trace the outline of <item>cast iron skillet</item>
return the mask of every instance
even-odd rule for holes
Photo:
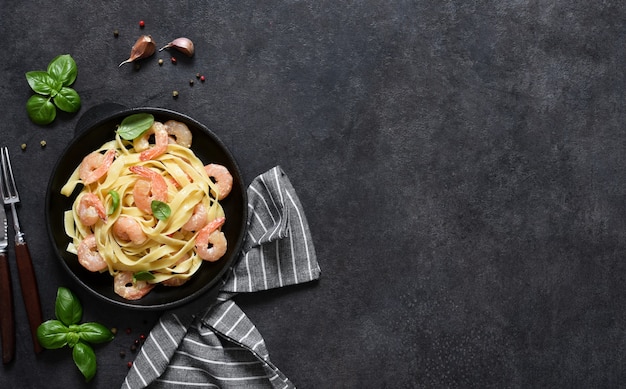
[[[61,155],[55,166],[48,185],[46,196],[46,220],[49,236],[61,264],[78,284],[104,301],[128,308],[151,310],[168,309],[185,304],[205,294],[213,294],[220,285],[219,281],[235,260],[242,244],[246,228],[247,206],[246,192],[239,169],[234,158],[226,147],[213,132],[197,121],[183,114],[161,108],[127,108],[114,104],[110,104],[97,107],[85,113],[77,125],[75,137]],[[172,119],[186,123],[193,135],[192,150],[205,164],[216,163],[226,166],[233,177],[233,188],[228,197],[221,202],[226,215],[226,222],[222,229],[228,241],[228,249],[223,258],[213,263],[205,262],[194,276],[188,282],[178,287],[157,286],[147,295],[138,301],[128,301],[115,294],[113,290],[113,279],[107,272],[103,274],[89,272],[78,263],[76,255],[67,252],[66,248],[70,240],[65,234],[63,224],[64,212],[70,209],[73,201],[83,186],[79,185],[69,198],[60,194],[61,188],[85,156],[106,142],[113,139],[116,127],[127,115],[143,112],[154,114],[155,120],[163,122]]]

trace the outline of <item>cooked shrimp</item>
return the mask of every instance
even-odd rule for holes
[[[107,215],[104,207],[98,196],[93,193],[85,193],[81,198],[79,203],[77,213],[78,211],[79,220],[86,226],[91,226],[95,224],[100,219],[106,222],[107,218]]]
[[[92,152],[83,159],[79,167],[79,176],[85,185],[87,185],[97,181],[106,174],[115,157],[115,149],[108,149],[104,155],[97,151]]]
[[[207,224],[208,220],[208,213],[205,206],[201,203],[198,203],[194,208],[193,213],[189,219],[182,227],[183,230],[188,231],[198,231]]]
[[[145,243],[148,238],[142,229],[140,223],[136,220],[130,217],[126,216],[120,216],[115,222],[112,229],[113,234],[119,239],[123,241],[129,241],[137,245]]]
[[[97,251],[97,244],[95,236],[92,234],[87,236],[80,242],[78,246],[77,253],[78,260],[81,265],[88,270],[92,272],[101,271],[107,268],[107,263]]]
[[[151,204],[153,200],[165,202],[167,201],[167,184],[164,178],[156,172],[143,166],[131,166],[129,169],[134,173],[139,175],[143,178],[138,179],[135,184],[133,190],[133,195],[136,206],[145,213],[152,214]]]
[[[140,150],[143,149],[140,154],[140,160],[145,161],[153,159],[163,154],[167,151],[168,139],[168,135],[163,124],[155,121],[151,127],[147,130],[137,142],[137,146],[134,146],[136,150],[138,146]],[[154,133],[155,141],[154,147],[144,146],[148,142],[148,138]]]
[[[226,167],[222,165],[216,164],[209,164],[205,166],[205,170],[208,176],[213,179],[216,184],[218,188],[218,200],[221,200],[228,196],[232,188],[233,178]]]
[[[170,278],[166,280],[161,282],[162,285],[167,286],[173,287],[180,286],[187,282],[190,278],[175,277],[174,278]]]
[[[187,148],[191,147],[192,139],[192,134],[187,125],[181,122],[173,120],[167,120],[164,124],[166,131],[169,136],[169,142],[172,143],[172,142]]]
[[[196,252],[201,259],[211,262],[217,261],[219,259],[226,253],[227,247],[227,242],[224,233],[218,229],[225,223],[225,217],[220,217],[210,222],[198,232],[195,244]]]
[[[114,292],[126,300],[137,300],[142,298],[154,288],[154,284],[150,284],[145,281],[135,281],[133,278],[133,272],[127,271],[118,272],[114,277]]]
[[[136,152],[141,152],[147,150],[150,146],[150,137],[155,135],[157,129],[165,129],[163,124],[159,122],[155,121],[149,129],[144,132],[138,137],[133,140],[133,147]]]

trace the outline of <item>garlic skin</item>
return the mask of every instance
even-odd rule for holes
[[[165,49],[172,48],[180,52],[189,57],[193,56],[195,51],[193,42],[188,38],[184,37],[180,37],[175,39],[159,50],[160,51]]]
[[[132,46],[130,55],[128,59],[120,63],[118,67],[121,67],[123,64],[132,62],[139,59],[146,58],[154,54],[156,50],[156,44],[150,35],[144,35],[139,37],[133,46]]]

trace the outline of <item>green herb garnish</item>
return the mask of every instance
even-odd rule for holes
[[[133,114],[123,119],[117,130],[117,132],[123,140],[132,140],[138,137],[151,127],[154,122],[154,117],[152,114],[142,113],[136,113],[138,114]]]
[[[114,190],[111,190],[108,192],[111,197],[112,201],[110,209],[109,207],[108,215],[112,215],[118,207],[119,206],[120,198],[118,192]]]
[[[154,216],[159,220],[166,220],[171,214],[171,208],[165,203],[161,201],[155,200],[154,199],[151,203],[151,209],[153,213]]]
[[[66,112],[72,113],[78,111],[81,105],[81,101],[77,92],[68,86],[73,84],[77,76],[77,66],[73,58],[68,54],[58,56],[51,61],[48,66],[47,71],[30,71],[25,74],[27,80],[31,88],[36,94],[31,96],[27,101],[26,106],[29,118],[36,124],[45,125],[51,123],[56,117],[56,108]]]
[[[110,341],[114,338],[113,333],[106,327],[101,324],[93,322],[78,324],[81,320],[83,311],[82,306],[76,296],[68,288],[58,287],[55,308],[56,320],[48,320],[38,326],[37,333],[38,342],[46,349],[57,349],[66,346],[72,348],[72,354],[74,362],[87,381],[91,380],[96,372],[96,357],[90,343],[102,343]]]
[[[133,274],[133,280],[134,282],[141,281],[148,281],[152,280],[156,278],[151,272],[147,271],[140,271]]]

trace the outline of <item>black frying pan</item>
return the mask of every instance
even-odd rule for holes
[[[215,134],[205,126],[186,115],[169,110],[157,108],[126,108],[113,103],[96,107],[86,112],[77,125],[75,137],[61,155],[55,166],[48,185],[46,196],[46,222],[49,235],[61,264],[78,284],[104,301],[126,307],[138,309],[159,310],[172,308],[189,302],[218,288],[220,279],[236,259],[243,241],[246,228],[247,206],[246,192],[240,171],[233,156]],[[206,164],[211,163],[222,164],[228,168],[233,177],[233,188],[229,196],[221,202],[226,215],[226,222],[222,229],[228,241],[228,249],[223,258],[213,263],[205,262],[198,271],[188,282],[178,287],[157,286],[147,295],[138,301],[127,301],[113,292],[113,278],[107,272],[103,274],[89,272],[78,263],[76,255],[67,252],[66,248],[70,240],[64,232],[63,213],[70,208],[82,185],[78,186],[75,191],[69,198],[60,194],[60,190],[69,177],[85,156],[106,142],[113,139],[116,127],[127,115],[143,112],[154,114],[155,120],[163,122],[172,119],[186,123],[193,135],[192,151]]]

